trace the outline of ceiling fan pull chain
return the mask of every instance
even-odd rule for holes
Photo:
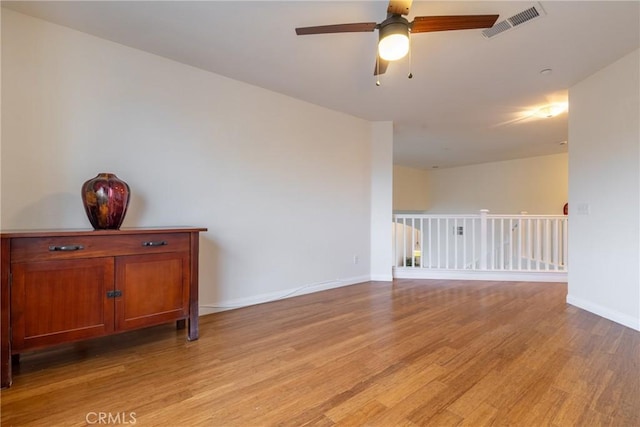
[[[376,60],[376,86],[378,86],[378,88],[381,84],[379,78],[380,74],[379,70],[380,66],[380,57],[378,56]]]
[[[411,33],[409,33],[409,52],[408,50],[409,58],[409,70],[408,79],[412,79],[413,78],[412,69],[412,46]]]

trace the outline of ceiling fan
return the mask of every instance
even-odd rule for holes
[[[442,16],[423,16],[415,17],[411,23],[402,15],[408,15],[412,0],[389,0],[386,19],[380,23],[373,22],[340,24],[295,28],[296,35],[304,35],[351,32],[371,32],[377,29],[379,33],[378,52],[374,71],[374,75],[385,73],[390,61],[398,60],[406,55],[409,50],[409,33],[414,33],[472,29],[491,28],[497,20],[499,15],[464,15]]]

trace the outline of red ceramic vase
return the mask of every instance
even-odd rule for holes
[[[128,206],[129,201],[130,189],[127,183],[119,179],[115,174],[109,173],[100,173],[95,177],[85,182],[82,187],[82,199],[87,216],[94,229],[111,229],[118,230],[123,222]]]

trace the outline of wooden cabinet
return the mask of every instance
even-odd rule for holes
[[[198,253],[200,228],[173,228],[169,229],[133,229],[94,231],[57,231],[5,232],[1,233],[2,249],[2,298],[1,337],[2,387],[11,385],[11,356],[34,349],[176,321],[181,325],[187,320],[189,341],[198,339]]]

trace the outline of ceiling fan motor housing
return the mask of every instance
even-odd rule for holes
[[[408,33],[409,29],[409,23],[407,19],[400,15],[391,15],[378,25],[380,39],[381,39],[390,34],[396,33],[400,33],[404,32]]]

